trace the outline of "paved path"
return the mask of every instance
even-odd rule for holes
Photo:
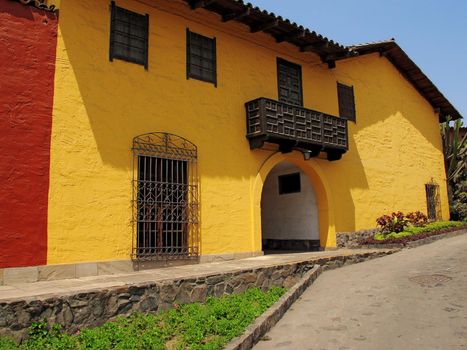
[[[389,256],[355,265],[348,266],[322,274],[257,346],[255,350],[287,349],[314,350],[375,349],[379,350],[390,349],[467,349],[467,234],[459,237],[441,240],[415,249],[405,250]],[[429,275],[437,275],[437,279]]]
[[[136,272],[71,279],[30,283],[20,283],[13,285],[0,286],[0,302],[28,299],[44,298],[51,296],[64,295],[129,285],[145,284],[151,282],[170,280],[233,272],[250,269],[307,261],[318,263],[320,259],[361,254],[385,251],[380,249],[373,250],[365,249],[342,249],[334,251],[269,255],[237,260],[162,268]]]

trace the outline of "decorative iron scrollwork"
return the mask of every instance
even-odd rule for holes
[[[133,142],[134,174],[133,179],[133,258],[138,261],[176,259],[190,259],[199,257],[199,195],[197,167],[197,147],[192,143],[181,137],[167,133],[150,133],[134,137]]]

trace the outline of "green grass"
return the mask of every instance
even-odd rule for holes
[[[6,338],[0,338],[0,350],[41,350],[45,349],[56,350],[149,350],[177,349],[210,350],[220,349],[232,339],[242,334],[247,326],[277,301],[286,291],[282,288],[272,288],[265,293],[257,288],[252,288],[241,294],[225,296],[220,298],[208,298],[205,304],[198,303],[175,306],[173,309],[156,314],[135,314],[127,318],[121,318],[114,322],[108,322],[102,326],[91,329],[82,329],[78,335],[69,335],[60,331],[60,327],[56,325],[50,328],[44,323],[37,323],[29,328],[30,337],[20,345]]]
[[[403,232],[397,233],[393,232],[389,234],[385,234],[379,233],[375,234],[374,238],[380,241],[391,238],[398,238],[415,235],[427,232],[437,231],[454,227],[465,226],[466,224],[465,222],[449,221],[439,221],[430,223],[423,227],[417,227],[411,226],[406,228]]]

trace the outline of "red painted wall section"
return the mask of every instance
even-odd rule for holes
[[[27,266],[46,264],[47,252],[47,209],[49,182],[50,144],[52,117],[58,17],[54,14],[8,0],[0,0],[0,268]]]

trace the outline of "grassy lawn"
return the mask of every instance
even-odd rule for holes
[[[126,318],[121,318],[114,322],[108,322],[102,326],[91,329],[82,329],[79,334],[71,335],[61,332],[59,326],[53,326],[50,330],[45,323],[38,323],[30,327],[30,337],[20,345],[7,338],[0,338],[0,350],[41,350],[45,349],[56,350],[106,350],[201,349],[220,349],[231,340],[237,336],[241,335],[248,326],[278,300],[286,291],[282,288],[272,288],[265,293],[257,288],[252,288],[241,294],[225,296],[220,298],[209,298],[205,304],[198,303],[181,305],[175,305],[173,309],[155,314],[136,314]]]
[[[379,233],[375,234],[374,239],[378,241],[382,241],[390,239],[395,239],[412,236],[424,233],[433,232],[449,229],[457,227],[467,226],[467,222],[445,221],[441,221],[435,222],[430,223],[423,227],[419,227],[411,226],[407,227],[404,231],[397,233],[393,232],[388,234]]]

